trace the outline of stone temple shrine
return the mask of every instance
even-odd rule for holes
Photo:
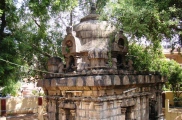
[[[38,86],[43,88],[46,95],[47,105],[47,120],[154,120],[162,114],[162,98],[161,94],[162,90],[162,86],[165,81],[163,77],[158,74],[146,73],[148,74],[134,72],[132,65],[132,60],[126,61],[125,56],[128,50],[128,42],[122,31],[116,31],[116,27],[106,21],[99,20],[99,15],[95,13],[95,8],[92,6],[90,14],[81,19],[80,23],[72,27],[67,27],[67,34],[62,42],[62,53],[65,59],[66,65],[64,65],[60,57],[54,57],[50,58],[47,63],[49,72],[44,78],[38,82]]]

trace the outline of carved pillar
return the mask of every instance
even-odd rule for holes
[[[92,118],[93,118],[94,114],[94,108],[95,110],[94,102],[90,102],[89,104],[88,113],[89,111],[89,116],[87,117]]]
[[[141,107],[140,96],[138,96],[136,102],[136,116],[137,120],[141,120],[141,108],[140,105]]]
[[[140,119],[143,120],[143,117],[145,113],[144,114],[144,110],[143,107],[145,103],[144,104],[143,97],[145,96],[140,96],[140,112],[139,110],[140,114]]]
[[[98,103],[94,103],[95,109],[97,111],[93,112],[95,113],[95,118],[98,119],[102,119],[104,114],[102,110],[103,104],[102,102],[96,102]]]
[[[146,118],[149,119],[149,96],[147,94],[146,99]]]
[[[134,107],[131,107],[130,110],[130,119],[133,120],[135,119],[134,113],[135,111]]]
[[[76,118],[75,119],[76,111],[77,110],[70,110],[71,116],[72,116],[70,120],[75,120]]]
[[[122,115],[121,108],[117,109],[119,110],[118,120],[121,120],[122,119]],[[118,107],[119,105],[120,107],[123,102],[123,100],[118,100],[117,103],[118,101]]]
[[[160,109],[159,107],[160,113],[159,111],[160,117],[163,115],[162,108],[162,93],[160,91],[160,99],[159,97],[160,101],[160,107],[159,105]]]
[[[158,87],[157,100],[157,104],[158,108],[157,109],[158,113],[158,117],[161,116],[162,112],[161,113],[162,109],[162,96],[161,92],[160,92],[162,88],[161,84],[159,84]]]
[[[126,109],[127,108],[121,108],[121,120],[125,120],[125,119],[126,115],[125,117]]]
[[[121,107],[117,106],[117,101],[115,99],[113,102],[113,110],[112,115],[113,113],[113,119],[116,120],[117,120],[118,114],[118,109],[117,108],[121,109],[119,108]],[[120,111],[119,110],[119,112],[120,112]]]
[[[136,104],[132,107],[131,111],[132,113],[131,114],[131,118],[135,120],[137,120],[138,115],[137,117],[138,113],[137,115],[138,110],[137,105],[138,104],[137,101],[137,97],[133,99],[135,103]]]
[[[85,111],[86,113],[85,112],[87,119],[89,116],[89,108],[90,102],[86,102],[85,105]]]
[[[78,113],[80,113],[79,109],[80,103],[78,100],[76,103],[75,101],[76,106],[76,110],[75,113],[76,111],[75,120],[80,120],[80,114]]]
[[[156,99],[155,110],[155,114],[156,112],[155,116],[156,118],[159,114],[159,103],[160,105],[159,100],[159,94],[160,93],[156,92],[156,96],[155,101]]]
[[[143,119],[141,120],[146,119],[147,108],[146,97],[147,96],[142,96],[141,101],[141,108],[142,106],[141,110],[142,108],[141,115],[142,113],[141,119]]]
[[[113,115],[112,117],[113,113],[113,101],[109,101],[108,104],[108,115],[111,120],[113,120]]]
[[[66,120],[66,111],[64,109],[60,109],[60,114],[59,119],[62,120]]]
[[[102,114],[104,114],[104,118],[108,118],[109,117],[108,112],[108,104],[106,100],[104,103],[103,101],[103,109],[104,113]]]
[[[51,120],[49,119],[54,120],[56,119],[56,101],[53,99],[55,98],[51,99],[50,99],[47,106],[48,108],[48,119]]]
[[[86,108],[85,103],[87,102],[83,101],[79,104],[81,104],[79,108],[80,108],[79,111],[80,116],[81,118],[80,119],[86,118],[86,111],[85,106]]]

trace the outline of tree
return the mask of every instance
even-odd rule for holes
[[[0,62],[0,86],[13,86],[19,78],[20,76],[18,71],[20,70],[17,66],[13,65],[5,61],[9,61],[14,63],[21,64],[21,61],[20,56],[17,51],[17,46],[16,42],[17,42],[13,33],[13,27],[17,24],[19,20],[17,16],[16,15],[16,8],[12,3],[12,1],[10,1],[2,0],[0,4],[0,11],[1,9],[0,19],[1,23],[0,24]],[[8,87],[10,88],[9,91],[12,91],[13,94],[14,92],[12,89],[12,87]],[[15,91],[18,89],[14,89]]]
[[[170,84],[170,88],[173,92],[174,96],[174,100],[178,100],[176,101],[180,100],[180,96],[181,92],[180,92],[182,89],[182,85],[181,87],[182,81],[182,69],[179,64],[173,61],[169,63],[169,69],[168,80],[168,84]]]
[[[50,27],[49,21],[57,15],[59,11],[68,10],[72,9],[77,3],[77,0],[68,0],[62,1],[56,0],[49,1],[45,0],[41,1],[34,0],[30,0],[23,1],[21,8],[16,7],[16,1],[10,0],[2,0],[0,4],[0,62],[1,66],[0,67],[0,86],[6,86],[3,91],[7,94],[8,93],[14,93],[13,88],[12,90],[13,85],[25,75],[29,75],[34,76],[41,73],[37,71],[31,69],[45,70],[46,59],[52,56],[61,56],[61,48],[60,50],[61,45],[62,35],[59,29],[55,28],[49,29]],[[56,27],[62,28],[58,23]],[[25,69],[28,70],[26,73],[24,71]]]
[[[160,65],[161,65],[162,61],[160,61],[160,60],[165,58],[163,54],[162,53],[162,48],[158,48],[157,50],[153,50],[153,47],[142,45],[132,42],[130,42],[129,46],[129,50],[127,55],[127,59],[129,59],[133,61],[133,66],[135,71],[142,72],[142,73],[145,72],[161,72],[162,75],[166,75],[163,70],[159,69]]]
[[[165,39],[170,39],[176,34],[181,35],[182,33],[181,29],[178,28],[180,27],[176,27],[181,25],[180,21],[182,21],[182,13],[181,15],[182,10],[180,6],[182,5],[182,1],[180,0],[167,0],[163,1],[157,0],[119,0],[115,2],[111,1],[107,5],[105,11],[103,11],[104,16],[102,17],[111,21],[114,21],[114,24],[117,24],[118,28],[119,29],[123,29],[124,32],[130,35],[138,40],[138,39],[143,38],[144,38],[152,44],[150,45],[156,45],[155,42],[159,42]]]
[[[173,91],[174,99],[177,106],[179,105],[178,102],[178,101],[182,100],[182,99],[180,96],[181,93],[182,95],[182,92],[180,92],[182,89],[182,68],[180,65],[180,64],[173,60],[167,60],[164,56],[160,50],[156,50],[159,52],[154,51],[152,47],[148,47],[144,46],[134,43],[130,43],[129,46],[129,51],[127,57],[128,59],[133,60],[133,66],[135,71],[140,72],[143,74],[149,74],[152,72],[156,74],[160,74],[162,76],[167,78],[167,82],[165,83],[164,90],[169,90]]]
[[[118,27],[118,29],[122,29],[127,36],[129,36],[131,41],[139,43],[145,43],[145,47],[143,49],[142,45],[138,45],[132,44],[129,48],[129,55],[128,57],[132,59],[134,63],[135,70],[141,71],[142,70],[153,71],[157,71],[168,78],[168,82],[169,87],[168,88],[174,92],[174,96],[178,98],[177,91],[181,90],[180,85],[182,80],[181,73],[181,69],[178,63],[174,61],[165,61],[161,55],[160,44],[161,40],[171,40],[175,34],[179,36],[178,42],[181,42],[182,46],[182,26],[181,22],[182,20],[182,11],[181,7],[182,5],[182,1],[178,0],[167,0],[163,1],[157,0],[119,0],[117,1],[111,1],[106,5],[105,10],[101,13],[103,13],[102,19],[105,19],[110,21]],[[175,45],[174,43],[172,49]]]

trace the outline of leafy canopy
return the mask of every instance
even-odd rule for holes
[[[42,71],[46,69],[46,62],[49,57],[54,56],[61,56],[61,49],[62,33],[60,29],[63,25],[58,23],[57,20],[53,26],[50,22],[57,16],[59,16],[61,10],[62,11],[70,10],[78,4],[78,0],[66,0],[62,1],[58,0],[44,0],[40,1],[34,0],[25,0],[21,2],[21,7],[18,7],[17,4],[18,1],[10,0],[2,0],[0,4],[0,62],[1,66],[0,67],[0,86],[6,86],[3,91],[6,95],[8,92],[14,94],[12,87],[17,81],[29,76],[34,76],[38,74],[43,74],[36,71],[29,69],[24,72],[24,66],[28,66],[29,68],[42,70]],[[22,65],[23,67],[17,66]]]
[[[174,97],[179,98],[180,96],[181,95],[177,92],[182,90],[181,83],[182,85],[182,68],[180,65],[180,64],[173,60],[169,60],[165,58],[163,54],[160,51],[162,50],[154,51],[152,47],[148,47],[144,46],[134,43],[133,43],[129,45],[129,51],[127,57],[128,59],[132,59],[133,60],[133,64],[134,70],[141,72],[139,71],[143,72],[142,73],[146,71],[154,72],[161,75],[166,77],[168,81],[167,82],[165,85],[165,89],[173,91],[174,95]]]
[[[182,2],[179,0],[167,0],[163,1],[157,0],[119,0],[116,2],[109,1],[111,2],[106,5],[106,8],[104,12],[103,10],[103,18],[114,22],[118,27],[118,29],[123,29],[125,32],[134,37],[140,38],[144,37],[149,41],[153,42],[158,41],[160,41],[164,39],[170,39],[172,38],[174,34],[181,34],[181,31],[177,30],[177,26],[179,25],[179,21],[182,20],[182,16],[181,14],[182,10],[180,6],[178,5],[182,5]]]

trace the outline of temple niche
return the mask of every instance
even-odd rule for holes
[[[92,7],[91,13],[80,20],[80,23],[72,27],[72,26],[67,27],[67,34],[62,42],[62,53],[66,62],[64,65],[60,57],[53,57],[49,59],[47,64],[49,73],[44,78],[44,79],[38,82],[38,86],[43,88],[46,94],[47,102],[47,115],[44,119],[51,120],[122,120],[151,120],[159,118],[162,113],[162,99],[161,94],[162,90],[162,86],[165,81],[163,77],[157,74],[148,73],[146,74],[137,74],[132,67],[133,61],[131,60],[126,61],[125,57],[128,51],[128,40],[124,35],[122,30],[117,31],[115,26],[106,21],[99,21],[99,15],[94,12],[95,10],[94,5]]]

